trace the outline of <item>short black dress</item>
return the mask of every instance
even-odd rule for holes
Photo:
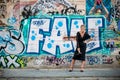
[[[84,36],[82,37],[78,31],[76,37],[77,45],[76,50],[73,57],[74,60],[80,60],[85,61],[85,57],[86,49],[86,43],[84,43],[85,40],[90,39],[90,35],[89,34],[85,32]],[[81,48],[80,49],[81,54],[78,54],[78,52],[77,48]]]

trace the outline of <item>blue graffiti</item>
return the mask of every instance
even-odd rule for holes
[[[36,38],[37,37],[33,36],[32,35],[31,40],[35,40]]]
[[[78,23],[78,21],[76,21],[75,20],[74,25],[77,25]]]
[[[34,40],[36,39],[36,35],[37,35],[34,30],[30,33],[32,33],[31,40],[35,41]]]
[[[62,27],[63,26],[63,22],[61,21],[59,21],[58,24],[59,27]]]
[[[64,47],[69,48],[70,46],[70,44],[63,44]]]
[[[99,20],[97,20],[97,24],[101,24],[101,21]]]
[[[51,40],[51,43],[54,43],[54,40]]]
[[[95,32],[93,30],[90,34],[91,38],[94,38],[95,36]]]
[[[91,49],[97,44],[94,42],[90,42],[92,43],[88,43],[87,46],[90,50]]]
[[[13,24],[18,20],[14,17],[9,18],[7,21],[9,24]]]
[[[16,49],[15,45],[13,45],[9,47],[9,50],[13,51],[17,50]]]
[[[53,43],[56,41],[50,39],[49,37],[49,44],[48,42],[47,46],[49,49],[53,47]]]
[[[79,28],[78,21],[74,21],[74,24],[77,29]]]
[[[29,38],[28,42],[26,40],[26,43],[32,43],[30,44],[27,44],[27,53],[32,53],[30,52],[37,54],[45,53],[49,53],[56,56],[57,54],[59,57],[59,54],[65,54],[71,52],[73,52],[75,48],[75,43],[72,43],[72,41],[64,41],[63,38],[65,36],[69,37],[74,36],[75,38],[75,35],[80,27],[80,25],[84,24],[84,19],[82,18],[76,18],[68,20],[68,18],[66,17],[57,17],[53,18],[49,18],[45,19],[41,18],[37,19],[35,18],[29,21],[31,21],[31,26],[29,28],[30,33],[28,33],[28,38]],[[88,30],[88,32],[92,38],[96,38],[98,41],[97,43],[96,41],[94,42],[92,41],[87,44],[87,50],[88,52],[93,50],[97,48],[101,48],[100,41],[99,41],[101,36],[100,35],[99,29],[104,27],[105,26],[104,21],[104,17],[89,17],[89,16],[85,18],[86,22],[86,29],[93,29],[90,31]],[[35,43],[37,43],[34,46],[35,46],[33,50],[33,46],[34,45],[31,45]],[[42,30],[42,34],[39,33],[39,30]],[[37,27],[39,25],[43,26],[42,27],[34,28]],[[94,24],[92,25],[94,26],[89,26],[90,23]],[[97,30],[97,32],[94,31]],[[46,22],[45,24],[43,23]],[[70,24],[67,23],[72,23]],[[96,25],[97,23],[97,27]],[[102,26],[99,26],[100,25]],[[39,45],[40,44],[42,45]]]
[[[73,55],[66,55],[64,58],[67,62],[71,62],[73,57]]]
[[[38,21],[33,21],[33,25],[41,26],[42,25],[46,22],[42,20]]]
[[[99,64],[100,62],[100,58],[97,56],[87,56],[87,60],[90,65]]]
[[[57,36],[61,36],[60,31],[60,29],[57,34]]]
[[[59,29],[57,25],[56,28],[57,31]]]
[[[50,43],[48,43],[47,46],[48,48],[52,48],[52,44]]]
[[[0,45],[4,43],[3,39],[0,35]]]
[[[21,40],[20,42],[21,35],[20,31],[19,33],[16,32],[19,32],[17,30],[13,29],[11,30],[7,30],[3,31],[5,30],[0,30],[0,51],[2,51],[2,49],[5,53],[10,54],[19,54],[23,52],[25,47],[24,46],[23,42]],[[16,37],[16,35],[15,36],[13,32],[17,33],[18,34],[20,34],[20,35]]]

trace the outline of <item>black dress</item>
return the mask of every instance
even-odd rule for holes
[[[83,42],[91,37],[90,36],[89,34],[85,32],[85,33],[82,38],[82,36],[81,36],[79,32],[77,32],[76,39],[77,43],[77,47],[73,57],[74,60],[80,60],[85,61],[85,57],[86,49],[86,43]],[[79,53],[77,49],[77,48],[81,48],[80,49],[81,54],[77,54]]]

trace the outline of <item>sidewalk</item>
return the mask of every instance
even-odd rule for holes
[[[88,68],[83,71],[85,72],[80,72],[80,70],[78,69],[74,69],[73,72],[68,72],[68,69],[3,69],[3,72],[1,76],[0,75],[1,79],[0,80],[120,80],[120,68],[106,68],[102,69],[92,68]]]

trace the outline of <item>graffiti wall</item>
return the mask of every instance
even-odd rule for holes
[[[64,67],[69,65],[71,61],[73,55],[76,48],[76,40],[72,37],[75,37],[77,32],[80,30],[80,26],[84,24],[85,24],[86,28],[86,32],[89,33],[92,39],[93,40],[88,43],[87,44],[86,57],[87,65],[108,65],[119,66],[120,40],[120,14],[119,16],[120,1],[118,0],[1,0],[0,3],[0,58],[0,68],[14,68],[35,67],[39,67],[62,66]]]

